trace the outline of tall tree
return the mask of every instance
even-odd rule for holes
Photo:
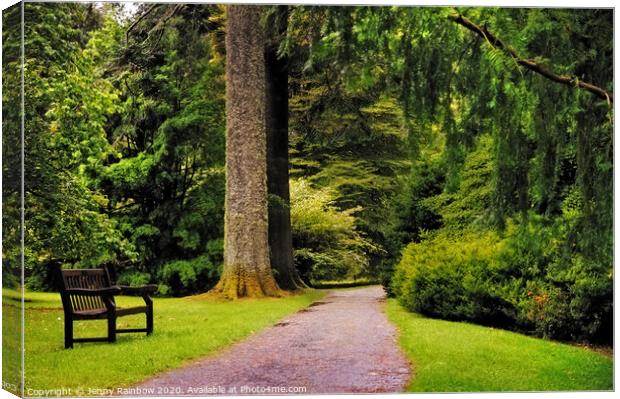
[[[266,114],[265,33],[261,21],[261,7],[231,5],[227,7],[226,64],[226,177],[224,271],[214,291],[228,298],[248,296],[277,296],[280,290],[272,273],[270,264],[268,234]]]
[[[265,48],[266,74],[266,89],[267,145],[267,175],[269,199],[268,221],[269,229],[269,243],[271,259],[271,266],[275,273],[275,277],[280,287],[287,290],[294,290],[305,285],[300,278],[294,266],[290,208],[288,138],[288,60],[286,56],[278,56],[278,46],[287,29],[288,11],[288,6],[276,6],[275,11],[270,14],[267,24],[267,40]]]

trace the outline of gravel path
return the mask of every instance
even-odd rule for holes
[[[409,363],[397,346],[394,326],[389,323],[384,313],[384,291],[379,285],[363,288],[333,292],[304,310],[290,316],[279,323],[255,335],[216,354],[191,363],[185,367],[161,374],[129,390],[128,394],[147,396],[170,395],[202,395],[227,394],[240,395],[259,394],[403,392],[410,375]]]

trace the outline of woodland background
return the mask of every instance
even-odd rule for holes
[[[289,6],[286,27],[276,42],[279,56],[288,59],[290,203],[295,269],[308,286],[328,281],[380,281],[407,309],[442,318],[471,321],[561,339],[611,343],[613,319],[613,97],[598,96],[577,87],[580,81],[591,83],[610,93],[613,86],[613,10],[585,9],[356,7]],[[225,179],[225,7],[205,4],[141,5],[132,14],[116,3],[25,3],[25,265],[28,290],[55,290],[58,268],[109,266],[120,284],[158,283],[161,296],[179,296],[208,291],[216,284],[222,270]],[[20,10],[16,7],[3,11],[3,281],[6,286],[18,285],[20,258],[20,125]],[[493,34],[520,56],[560,74],[577,78],[561,85],[521,66],[501,46],[455,22],[461,15]],[[276,6],[264,10],[267,19],[277,14]],[[270,206],[283,206],[272,196]]]

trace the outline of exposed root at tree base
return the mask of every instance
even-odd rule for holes
[[[267,278],[266,281],[262,281],[259,275],[244,278],[230,273],[228,276],[223,275],[219,282],[210,292],[211,295],[220,297],[224,299],[233,300],[243,298],[281,297],[285,295],[283,292],[272,279]]]

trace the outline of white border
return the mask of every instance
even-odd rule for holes
[[[508,0],[504,1],[494,0],[479,0],[475,1],[461,0],[438,1],[428,0],[407,1],[397,0],[375,0],[371,1],[357,0],[326,0],[304,1],[262,0],[197,1],[153,0],[144,2],[155,3],[236,3],[247,4],[251,3],[262,4],[309,4],[332,5],[402,5],[425,6],[453,6],[512,7],[546,7],[569,8],[614,8],[614,27],[620,26],[618,15],[615,11],[615,2],[608,0],[591,0],[586,2],[579,0],[524,0],[520,1]],[[416,393],[415,395],[439,395],[443,398],[460,398],[464,397],[473,398],[535,398],[541,395],[547,398],[606,398],[616,396],[611,392],[589,392],[585,393],[577,392],[546,392],[544,393],[501,393],[423,394]],[[617,191],[620,181],[620,175],[615,171],[618,164],[617,151],[614,151],[614,240],[617,233],[616,229],[620,216],[616,213],[618,201]],[[614,93],[618,91],[615,76],[618,57],[614,47]],[[13,0],[0,0],[2,10],[18,2]],[[0,390],[0,399],[17,397],[4,390]],[[305,395],[301,398],[317,398],[336,397],[336,395]],[[620,379],[615,370],[615,354],[614,357],[614,386],[619,387],[618,383]],[[618,247],[614,244],[614,272],[619,253]],[[359,395],[337,395],[337,398],[348,399],[359,397]],[[614,318],[614,342],[618,342],[618,332]],[[614,300],[619,285],[617,277],[614,282]],[[614,29],[614,44],[617,43],[618,30]],[[372,395],[381,398],[395,397],[391,395]],[[617,133],[617,125],[614,124],[614,143]],[[263,396],[262,398],[280,398],[282,396]],[[0,140],[0,165],[2,158],[1,149],[2,144]],[[120,0],[116,1],[129,3],[135,1]],[[618,309],[614,308],[614,316],[617,316]],[[615,102],[614,104],[614,113],[618,112]],[[396,394],[397,397],[411,394]],[[0,195],[0,216],[2,200]],[[0,167],[0,179],[3,174]],[[248,398],[246,397],[230,397],[234,398]],[[2,324],[0,316],[0,330]],[[2,362],[0,358],[0,371]],[[87,1],[74,0],[82,2],[89,2]],[[188,397],[178,397],[184,399]],[[0,36],[0,45],[2,40]]]

